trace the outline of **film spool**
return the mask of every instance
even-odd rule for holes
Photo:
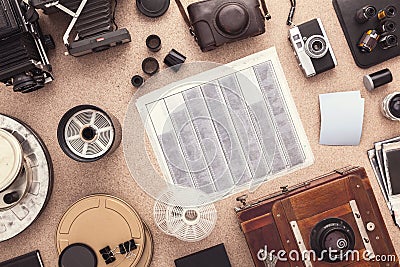
[[[384,69],[377,72],[367,75],[366,74],[363,78],[363,82],[365,87],[368,91],[372,91],[379,87],[392,82],[393,81],[393,77],[391,71],[388,69]]]
[[[385,50],[398,46],[398,39],[396,35],[391,34],[387,34],[387,35],[382,36],[379,41],[380,46]]]
[[[121,141],[121,127],[117,119],[96,106],[88,105],[81,105],[73,108],[66,112],[64,116],[62,117],[58,126],[57,134],[59,144],[65,154],[76,161],[83,162],[92,162],[98,160],[111,153],[118,147]]]
[[[387,6],[387,7],[378,11],[378,19],[381,20],[385,19],[386,18],[391,18],[396,16],[397,15],[397,11],[396,7],[392,6]]]
[[[382,103],[382,112],[385,117],[391,120],[396,121],[400,121],[400,92],[395,92],[386,96]]]
[[[6,189],[13,183],[20,173],[23,166],[23,153],[22,148],[20,144],[16,138],[10,133],[3,129],[0,129],[0,150],[2,155],[2,159],[0,162],[0,192]]]

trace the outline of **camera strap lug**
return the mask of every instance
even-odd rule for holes
[[[271,19],[272,17],[270,13],[269,12],[266,2],[266,0],[260,0],[261,4],[264,14],[265,21],[266,19],[267,21]]]

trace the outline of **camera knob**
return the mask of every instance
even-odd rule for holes
[[[221,7],[219,11],[217,12],[216,23],[219,29],[226,34],[234,36],[238,35],[243,33],[247,27],[249,22],[249,15],[246,9],[239,4],[233,3],[232,4],[228,4]]]

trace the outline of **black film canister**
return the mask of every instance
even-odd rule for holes
[[[131,84],[135,87],[137,88],[141,86],[144,82],[144,80],[142,76],[138,75],[134,75],[131,79]]]
[[[164,63],[169,67],[171,67],[174,71],[178,71],[182,64],[185,62],[186,58],[186,57],[174,49],[172,49],[164,59]]]
[[[372,52],[375,48],[377,46],[380,35],[379,34],[376,30],[369,30],[365,33],[364,33],[361,39],[358,44],[358,46],[363,53],[368,53]]]
[[[368,91],[372,91],[377,88],[393,81],[393,77],[391,71],[388,69],[384,69],[382,70],[369,75],[364,75],[363,80],[365,86]]]
[[[153,57],[149,57],[145,59],[144,59],[142,63],[142,68],[143,72],[149,75],[154,75],[159,69],[159,65],[158,61],[154,58]]]
[[[387,6],[387,7],[378,11],[378,19],[381,20],[385,19],[386,18],[391,18],[396,16],[397,15],[397,11],[396,7],[392,6]]]
[[[390,33],[395,32],[397,27],[396,23],[392,20],[382,20],[378,28],[378,32],[382,34],[385,33]]]
[[[398,39],[396,35],[391,34],[387,34],[387,35],[381,37],[380,41],[379,39],[380,46],[381,44],[382,49],[386,50],[387,49],[398,46]]]
[[[356,12],[355,18],[358,23],[362,24],[366,22],[371,19],[377,15],[377,10],[374,6],[368,5],[370,6],[366,6],[360,9]]]
[[[161,48],[161,40],[159,36],[155,35],[149,35],[146,40],[146,45],[150,51],[154,52],[158,52]]]

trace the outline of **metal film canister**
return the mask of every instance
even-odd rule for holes
[[[57,133],[58,141],[60,146],[66,155],[75,160],[81,162],[92,162],[101,159],[106,155],[112,153],[120,144],[122,135],[121,126],[117,119],[112,115],[93,105],[80,105],[69,110],[62,118],[59,123]]]
[[[364,85],[368,91],[372,91],[379,87],[380,87],[393,81],[393,77],[391,71],[388,69],[384,69],[379,71],[372,74],[366,75],[363,77],[363,81]]]
[[[386,96],[382,103],[382,112],[385,117],[391,120],[396,121],[400,121],[400,92],[395,92]]]

